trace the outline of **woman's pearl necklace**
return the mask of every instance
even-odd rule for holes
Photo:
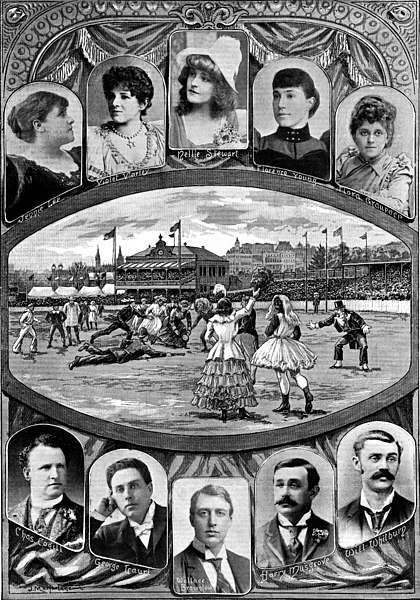
[[[120,133],[113,123],[112,126],[112,131],[118,136],[122,138],[126,141],[128,148],[132,148],[136,145],[135,144],[133,140],[142,132],[144,128],[144,124],[140,121],[140,127],[136,133],[130,136]]]

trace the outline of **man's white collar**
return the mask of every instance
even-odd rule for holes
[[[201,541],[194,537],[192,544],[194,548],[203,554],[206,560],[217,558],[227,558],[227,552],[224,543],[216,557],[211,550],[207,547]]]
[[[281,525],[286,527],[295,526],[307,526],[307,522],[310,517],[312,513],[312,511],[310,510],[304,514],[301,518],[298,523],[294,524],[291,523],[287,518],[282,515],[281,516],[278,512],[278,520],[280,524]]]
[[[42,501],[42,503],[38,503],[38,501],[34,501],[31,497],[31,504],[33,509],[43,509],[52,508],[63,500],[63,494],[57,498],[55,498],[51,500]]]

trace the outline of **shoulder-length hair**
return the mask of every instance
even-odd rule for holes
[[[213,94],[210,103],[210,113],[212,118],[227,114],[233,111],[237,107],[236,93],[227,82],[216,63],[208,56],[196,54],[191,54],[186,59],[186,64],[179,75],[178,80],[182,86],[179,93],[179,102],[176,111],[180,116],[187,114],[192,111],[192,105],[187,99],[187,80],[191,69],[195,69],[206,72],[210,81],[214,85]]]
[[[282,304],[284,317],[287,323],[292,326],[300,325],[300,319],[294,311],[291,303],[288,297],[284,295],[275,295],[272,300],[271,304],[266,315],[266,320],[272,321],[271,320],[278,312],[274,305],[276,299],[280,300]]]
[[[397,112],[395,106],[386,100],[379,96],[363,96],[356,104],[352,112],[350,122],[350,132],[353,138],[354,138],[358,129],[366,121],[372,124],[378,121],[386,130],[388,139],[385,147],[391,146],[394,133],[394,126]]]
[[[50,112],[56,107],[63,110],[67,108],[69,104],[68,100],[64,97],[52,92],[46,91],[39,91],[28,95],[27,98],[12,108],[7,120],[10,127],[14,134],[20,139],[28,143],[33,143],[35,135],[34,121],[44,122]]]

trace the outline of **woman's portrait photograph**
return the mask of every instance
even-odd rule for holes
[[[87,175],[89,179],[98,179],[141,169],[163,167],[165,160],[165,85],[161,74],[152,64],[133,56],[121,56],[101,62],[91,73],[88,84],[88,100]]]
[[[295,171],[309,176],[328,180],[330,175],[330,83],[323,70],[311,61],[303,59],[283,59],[271,62],[256,75],[253,87],[254,159],[255,164]]]
[[[374,199],[408,217],[414,217],[414,170],[413,166],[414,150],[414,108],[406,97],[397,90],[383,86],[369,86],[352,93],[341,102],[336,115],[336,183],[360,192]]]
[[[246,148],[248,143],[248,93],[247,40],[245,34],[237,31],[226,31],[222,33],[214,31],[188,31],[173,33],[170,43],[170,124],[169,145],[171,149],[205,149],[220,148],[225,149]]]
[[[65,87],[55,83],[39,82],[26,85],[13,94],[7,102],[5,113],[5,148],[6,160],[5,183],[5,220],[11,222],[19,218],[50,200],[81,185],[81,162],[82,108],[79,100],[75,94]]]

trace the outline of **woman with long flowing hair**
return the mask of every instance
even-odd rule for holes
[[[294,379],[298,387],[303,391],[305,399],[305,412],[309,414],[312,410],[313,396],[309,389],[308,380],[301,373],[301,369],[311,369],[315,364],[317,357],[306,345],[299,341],[301,334],[299,318],[295,312],[288,297],[284,295],[274,295],[266,317],[269,323],[265,332],[269,339],[254,353],[251,363],[253,379],[255,380],[256,367],[273,369],[277,377],[283,402],[273,411],[285,413],[290,411],[289,393],[290,389],[290,377]]]

